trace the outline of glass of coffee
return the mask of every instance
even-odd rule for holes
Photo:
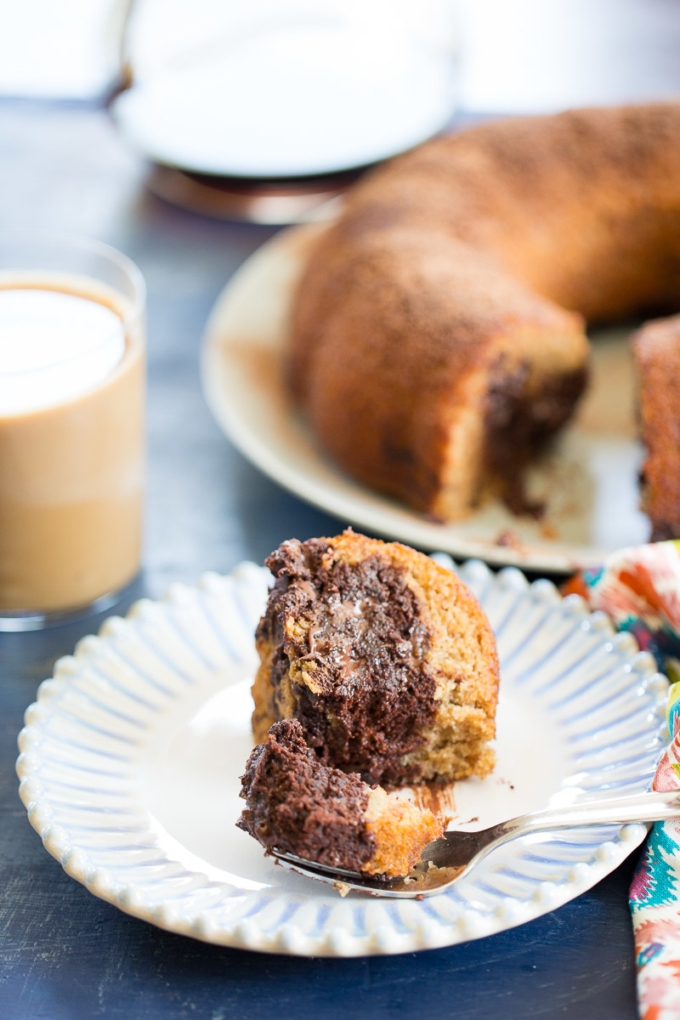
[[[36,629],[113,605],[139,572],[144,474],[145,331],[145,284],[136,264],[115,249],[96,241],[36,231],[0,231],[0,630]]]

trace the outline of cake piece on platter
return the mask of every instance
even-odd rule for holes
[[[355,774],[348,774],[322,764],[305,742],[302,728],[298,720],[290,719],[273,725],[264,743],[257,746],[250,755],[242,781],[241,795],[247,804],[237,825],[262,843],[266,849],[294,855],[323,865],[388,877],[406,876],[419,860],[423,846],[442,835],[442,825],[429,810],[422,810],[396,794],[390,794],[380,787],[371,788]]]
[[[648,514],[652,527],[651,541],[661,541],[680,537],[680,315],[649,322],[632,337],[632,344],[638,379],[638,395],[641,438],[646,449],[646,455],[641,474],[642,509]]]
[[[489,774],[494,764],[493,740],[499,676],[498,658],[491,628],[477,601],[456,575],[427,556],[398,543],[387,543],[347,531],[336,537],[284,542],[266,561],[276,580],[257,631],[256,642],[261,661],[253,689],[254,702],[253,727],[256,741],[263,742],[271,725],[279,719],[298,719],[306,742],[323,765],[360,775],[365,782],[391,787],[428,782],[444,782]]]

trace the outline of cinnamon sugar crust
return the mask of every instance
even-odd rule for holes
[[[632,344],[638,379],[638,401],[641,436],[646,449],[646,455],[642,470],[642,507],[649,516],[652,526],[651,541],[662,541],[680,536],[680,383],[680,315],[649,323],[633,335]]]
[[[319,239],[309,258],[293,304],[289,365],[291,385],[322,444],[347,471],[368,485],[401,498],[414,507],[444,520],[464,517],[492,490],[514,500],[503,457],[497,457],[499,416],[512,422],[515,431],[513,475],[564,425],[585,385],[588,353],[584,324],[680,307],[680,178],[676,170],[680,141],[680,103],[661,103],[612,109],[594,109],[494,122],[427,143],[370,174],[352,191],[341,219]]]

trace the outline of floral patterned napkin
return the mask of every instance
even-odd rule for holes
[[[601,569],[585,571],[563,587],[564,593],[577,592],[585,597],[592,608],[607,612],[618,628],[633,633],[641,648],[650,651],[673,681],[669,694],[668,721],[672,741],[659,762],[652,786],[660,792],[680,787],[680,619],[680,541],[670,541],[622,550],[612,555]],[[639,1011],[642,1020],[678,1020],[680,1016],[680,821],[665,821],[654,824],[640,860],[630,889],[629,900],[635,937]]]

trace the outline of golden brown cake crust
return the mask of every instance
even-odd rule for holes
[[[638,375],[639,395],[639,415],[642,440],[647,449],[642,471],[642,504],[652,523],[652,541],[660,541],[680,536],[680,315],[650,323],[633,335],[633,350]]]
[[[507,394],[519,442],[528,452],[564,424],[584,384],[587,346],[582,320],[595,321],[680,303],[680,103],[660,103],[634,107],[574,111],[558,115],[499,121],[430,142],[367,176],[352,193],[340,221],[321,237],[311,254],[294,302],[291,331],[291,382],[324,447],[355,477],[439,517],[453,519],[468,512],[497,466],[482,464],[492,443],[487,435],[488,393]]]
[[[393,877],[407,875],[419,860],[425,845],[443,834],[443,823],[428,809],[420,808],[394,794],[389,794],[379,786],[371,790],[365,816],[366,828],[375,841],[374,856],[361,868],[366,873]]]
[[[426,780],[450,780],[489,773],[495,760],[489,742],[494,736],[499,672],[494,637],[478,602],[458,578],[426,556],[398,543],[384,543],[349,531],[334,538],[285,543],[267,562],[277,578],[256,636],[261,663],[253,688],[255,740],[262,741],[274,720],[294,717],[301,720],[307,741],[326,764],[361,773],[366,780],[392,786]]]

